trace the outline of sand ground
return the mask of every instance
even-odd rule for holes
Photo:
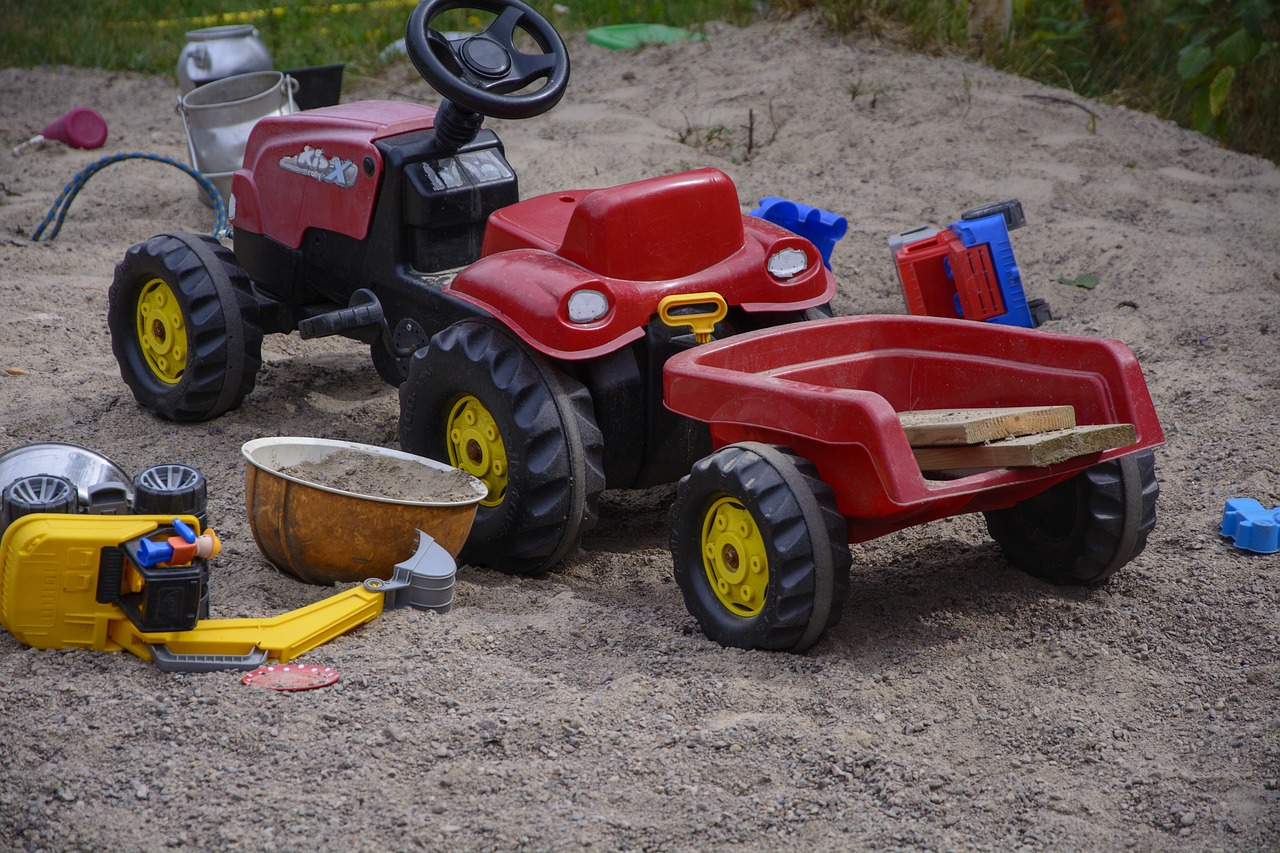
[[[1158,453],[1159,519],[1145,552],[1099,591],[1056,589],[1014,570],[972,516],[938,522],[854,547],[851,595],[840,625],[803,657],[725,650],[702,637],[672,581],[665,520],[672,489],[606,494],[600,525],[555,573],[525,578],[461,566],[455,608],[445,616],[397,610],[304,656],[342,673],[338,685],[295,695],[244,687],[236,674],[169,675],[126,653],[36,651],[0,634],[0,846],[7,849],[440,850],[498,849],[1267,850],[1280,846],[1280,559],[1243,552],[1217,533],[1226,498],[1280,505],[1277,452],[1280,429],[1280,171],[1147,115],[1091,102],[957,58],[917,55],[869,41],[838,42],[804,19],[713,30],[708,42],[612,53],[573,38],[571,92],[552,114],[524,122],[495,122],[527,196],[713,164],[735,179],[744,209],[773,194],[843,214],[850,228],[833,253],[838,314],[905,312],[884,239],[917,224],[944,225],[975,204],[1019,197],[1030,222],[1013,236],[1028,296],[1047,299],[1056,315],[1046,331],[1124,340],[1140,359],[1168,440]],[[121,380],[111,350],[105,311],[113,267],[129,246],[163,230],[207,231],[213,223],[185,174],[151,162],[116,163],[88,182],[53,243],[27,241],[65,182],[103,153],[138,151],[185,157],[172,79],[49,67],[0,70],[0,445],[69,440],[105,453],[131,473],[161,460],[194,464],[208,477],[211,521],[226,541],[210,582],[213,617],[272,616],[332,594],[278,573],[257,551],[245,520],[240,444],[256,436],[305,435],[396,446],[397,393],[379,381],[363,346],[335,339],[268,338],[257,386],[242,407],[211,423],[169,424],[140,409]],[[7,151],[67,108],[93,104],[112,127],[102,153],[41,146],[15,159]],[[343,98],[434,99],[406,62],[373,79],[349,79]],[[1093,290],[1058,282],[1095,274]]]

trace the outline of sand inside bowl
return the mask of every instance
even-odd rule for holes
[[[278,469],[281,474],[334,489],[395,500],[435,503],[460,503],[472,500],[477,496],[470,475],[458,469],[441,470],[429,468],[411,461],[393,457],[373,455],[350,450],[339,450],[318,461],[305,461]]]

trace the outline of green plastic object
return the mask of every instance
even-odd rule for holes
[[[631,49],[646,44],[663,44],[689,40],[705,40],[705,35],[680,28],[659,24],[634,23],[611,25],[592,29],[587,32],[587,42],[613,50]]]

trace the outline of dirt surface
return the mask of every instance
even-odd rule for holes
[[[850,229],[833,254],[838,314],[905,312],[884,240],[915,225],[943,226],[977,204],[1019,197],[1030,222],[1013,236],[1028,295],[1051,302],[1051,332],[1122,339],[1138,354],[1168,439],[1157,455],[1160,517],[1145,552],[1099,591],[1053,588],[1013,569],[973,516],[938,522],[853,547],[851,594],[842,622],[805,656],[724,650],[702,637],[673,583],[665,520],[673,489],[606,494],[600,525],[554,574],[522,578],[461,566],[452,613],[391,612],[303,657],[342,673],[337,685],[297,694],[242,687],[238,673],[166,674],[128,653],[36,651],[0,634],[0,846],[7,849],[408,850],[532,849],[1273,850],[1280,846],[1280,557],[1248,554],[1217,534],[1225,499],[1239,496],[1280,506],[1276,435],[1280,435],[1280,171],[1144,114],[1097,104],[959,59],[904,53],[873,42],[838,43],[801,20],[713,30],[709,41],[616,54],[570,39],[575,66],[568,97],[552,114],[522,123],[495,122],[527,196],[714,164],[736,180],[744,210],[775,194],[845,215]],[[210,423],[173,425],[140,409],[118,375],[105,319],[113,266],[129,246],[163,230],[207,231],[213,224],[190,179],[174,168],[137,160],[107,167],[82,190],[55,242],[27,242],[63,185],[101,153],[138,151],[185,157],[173,80],[65,69],[0,72],[0,451],[34,441],[69,440],[105,453],[131,473],[162,460],[197,465],[209,479],[210,519],[225,541],[210,582],[214,618],[273,616],[333,594],[277,573],[256,550],[244,516],[241,443],[254,437],[298,434],[396,447],[397,393],[380,381],[364,346],[337,339],[268,338],[256,387],[241,407]],[[72,105],[93,104],[112,126],[105,152],[34,147],[15,160],[7,151]],[[349,80],[344,97],[432,98],[406,62],[376,80]],[[1096,288],[1061,284],[1094,275]]]
[[[476,480],[464,472],[456,469],[439,470],[426,468],[411,461],[347,450],[340,450],[315,461],[306,461],[276,469],[281,473],[304,481],[355,494],[406,501],[434,503],[468,503],[477,500],[477,487],[483,497],[483,487],[476,485]]]

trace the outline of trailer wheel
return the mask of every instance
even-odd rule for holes
[[[480,503],[469,539],[458,557],[464,561],[521,575],[547,570],[565,557],[598,519],[598,498],[605,485],[602,462],[603,438],[595,420],[588,389],[528,349],[501,326],[488,320],[465,320],[444,329],[412,357],[408,378],[401,387],[400,442],[403,450],[447,462],[480,478],[489,488],[489,496]]]
[[[764,444],[744,443],[725,447],[699,461],[679,485],[671,514],[674,573],[687,607],[707,636],[725,646],[804,652],[839,621],[848,591],[851,558],[844,519],[836,508],[834,496],[811,463],[785,449]]]
[[[124,381],[142,406],[170,420],[193,421],[212,419],[238,406],[253,388],[261,361],[262,332],[257,322],[257,304],[250,291],[249,281],[230,251],[209,236],[175,233],[159,235],[131,248],[117,267],[109,292],[108,319],[112,347]]]
[[[1159,486],[1155,476],[1154,454],[1148,450],[1097,464],[1039,494],[1007,509],[985,512],[988,531],[1012,562],[1031,575],[1058,585],[1100,585],[1143,550],[1155,521]]]

